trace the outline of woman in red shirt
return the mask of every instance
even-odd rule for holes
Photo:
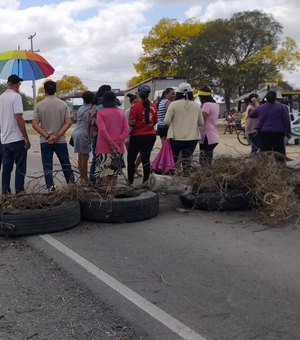
[[[134,180],[135,166],[135,162],[138,154],[140,153],[143,166],[143,183],[148,181],[150,174],[150,157],[152,149],[156,139],[156,132],[154,127],[157,122],[157,111],[156,107],[148,98],[151,91],[149,85],[142,85],[138,87],[138,93],[139,101],[131,107],[129,118],[129,123],[132,127],[132,131],[129,142],[128,153],[128,182],[131,186]]]

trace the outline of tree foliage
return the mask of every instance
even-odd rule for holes
[[[4,83],[1,83],[0,86],[0,94],[1,94],[6,91],[7,87],[8,86]]]
[[[65,94],[69,93],[73,91],[83,91],[87,90],[87,88],[79,77],[67,75],[63,75],[62,79],[56,81],[57,89],[57,95]],[[42,85],[38,90],[37,101],[41,101],[45,96],[44,87],[43,87],[45,82],[50,80],[52,79],[45,79]]]
[[[219,19],[208,23],[203,31],[191,39],[191,43],[186,46],[179,63],[182,70],[189,80],[195,86],[200,86],[206,84],[222,90],[228,108],[230,104],[230,99],[235,95],[255,90],[265,84],[273,81],[278,78],[281,69],[294,69],[300,59],[300,55],[296,50],[296,45],[292,38],[286,38],[279,47],[279,43],[282,26],[271,15],[256,11],[237,12],[229,19]]]
[[[33,98],[21,92],[20,94],[22,98],[23,106],[24,111],[28,110],[32,110],[34,105],[33,102]]]
[[[128,86],[132,86],[151,77],[160,76],[171,76],[178,75],[180,71],[178,62],[184,48],[191,38],[201,32],[204,26],[200,21],[188,20],[182,23],[179,22],[175,19],[170,19],[164,18],[159,21],[142,40],[143,53],[134,66],[138,75],[131,78],[128,82]]]

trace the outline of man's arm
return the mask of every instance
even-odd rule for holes
[[[41,127],[40,121],[40,117],[39,113],[38,104],[37,104],[34,109],[34,114],[32,122],[32,128],[36,131],[42,136],[46,139],[49,137],[47,132]]]
[[[48,135],[46,131],[42,129],[41,125],[40,127],[40,122],[39,118],[35,117],[37,118],[33,118],[32,124],[32,128],[39,133],[39,134],[47,139],[48,137]]]
[[[25,148],[28,149],[31,147],[31,146],[26,129],[26,127],[25,122],[23,118],[23,114],[21,113],[17,113],[16,115],[15,113],[16,121],[20,131],[22,134],[24,138],[25,144]]]
[[[57,142],[60,137],[65,134],[66,131],[71,127],[72,123],[71,118],[70,116],[66,116],[64,119],[64,123],[60,130],[57,132],[53,134],[48,138],[48,142],[49,144],[53,144],[53,143]]]

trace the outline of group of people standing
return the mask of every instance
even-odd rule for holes
[[[195,103],[192,89],[189,83],[181,83],[176,90],[168,88],[163,92],[162,97],[157,106],[149,100],[150,87],[144,84],[138,87],[136,94],[129,94],[130,107],[125,113],[118,107],[116,96],[107,85],[102,85],[96,95],[95,104],[91,102],[92,93],[88,91],[83,93],[84,105],[79,109],[76,126],[72,136],[74,141],[74,150],[78,155],[78,162],[82,181],[87,180],[88,174],[89,144],[92,143],[93,158],[90,170],[90,181],[100,181],[106,188],[108,192],[113,192],[117,179],[125,165],[123,157],[125,151],[124,144],[127,150],[127,162],[128,184],[133,185],[135,176],[140,176],[138,166],[142,162],[143,172],[143,183],[146,184],[150,175],[150,156],[158,134],[163,144],[166,139],[170,139],[175,164],[181,152],[183,172],[189,171],[190,161],[199,140],[200,142],[200,164],[212,162],[213,151],[219,140],[217,129],[217,121],[219,113],[219,109],[212,96],[211,90],[207,87],[203,88],[199,93],[200,99],[203,104],[203,110]]]
[[[256,153],[259,151],[271,151],[278,152],[286,156],[285,137],[291,133],[291,126],[288,107],[282,103],[276,102],[277,94],[275,91],[269,91],[265,98],[267,102],[260,104],[259,96],[255,93],[250,94],[248,101],[249,103],[246,110],[245,132],[248,139],[251,144],[251,153]]]
[[[74,150],[78,155],[78,167],[81,181],[91,181],[105,186],[112,195],[117,182],[117,177],[125,166],[124,157],[126,145],[127,155],[128,185],[133,185],[134,178],[141,175],[138,166],[142,162],[143,172],[143,183],[146,184],[150,175],[150,156],[158,134],[163,144],[167,139],[170,143],[175,164],[180,161],[184,175],[188,172],[191,166],[191,158],[199,142],[200,151],[199,160],[200,165],[211,164],[214,150],[219,142],[217,123],[219,115],[219,106],[214,100],[211,89],[205,85],[196,95],[200,98],[201,106],[194,102],[195,95],[189,83],[180,83],[178,87],[165,89],[157,106],[149,100],[150,87],[144,84],[139,86],[136,94],[129,94],[131,106],[125,113],[119,106],[118,100],[109,85],[102,85],[95,95],[90,91],[85,91],[82,96],[83,104],[78,111],[76,126],[72,135]],[[46,185],[49,191],[55,190],[53,175],[53,156],[55,152],[60,162],[66,182],[71,183],[75,181],[69,157],[67,140],[65,134],[72,124],[68,105],[56,97],[56,84],[53,80],[44,82],[45,98],[35,106],[32,127],[40,134],[40,145],[42,162]],[[23,108],[19,88],[23,80],[16,75],[11,75],[7,81],[7,89],[0,97],[0,128],[1,133],[0,156],[2,160],[2,194],[11,193],[10,181],[14,163],[16,164],[15,193],[24,192],[24,180],[26,172],[27,151],[31,147],[22,114]],[[287,107],[276,102],[276,93],[270,90],[266,97],[267,103],[260,105],[258,95],[250,94],[246,122],[246,133],[252,145],[252,152],[263,151],[277,151],[285,155],[284,136],[290,132],[290,121]],[[93,156],[89,172],[88,165],[91,150]]]
[[[15,194],[24,192],[24,186],[27,167],[27,152],[31,146],[23,117],[23,107],[21,95],[19,93],[19,89],[22,83],[23,79],[14,74],[8,77],[7,84],[7,89],[0,97],[0,124],[2,155],[2,194],[9,194],[12,192],[10,186],[11,176],[15,163]],[[45,99],[40,102],[35,106],[32,127],[40,134],[40,146],[42,162],[46,185],[49,191],[55,190],[53,175],[53,155],[56,154],[62,166],[64,176],[67,183],[74,182],[74,174],[70,163],[67,143],[65,134],[72,124],[69,110],[67,104],[56,97],[56,83],[52,81],[48,81],[44,83]]]
[[[189,83],[181,83],[177,89],[169,88],[164,91],[162,98],[157,106],[149,100],[150,88],[146,85],[139,86],[136,95],[130,95],[131,108],[125,113],[118,106],[118,100],[109,85],[102,85],[95,96],[91,91],[85,91],[82,96],[83,104],[78,111],[76,126],[72,135],[74,150],[78,155],[78,167],[81,181],[101,182],[109,192],[113,192],[117,179],[125,165],[123,156],[125,152],[124,144],[127,149],[128,184],[133,186],[134,178],[141,175],[138,168],[141,161],[143,169],[143,183],[147,183],[150,175],[150,157],[158,133],[163,143],[166,139],[170,139],[175,163],[181,154],[183,171],[187,171],[190,166],[190,160],[199,141],[200,141],[200,163],[211,163],[213,151],[219,140],[216,125],[218,114],[218,106],[214,101],[210,89],[206,87],[198,94],[203,105],[202,111],[199,105],[195,103],[192,89]],[[42,162],[46,185],[49,191],[55,190],[53,175],[53,156],[55,152],[60,162],[66,182],[71,183],[76,180],[70,162],[66,137],[66,132],[72,124],[68,105],[56,97],[56,83],[52,81],[44,82],[45,98],[35,106],[32,128],[39,133]],[[10,179],[14,163],[16,164],[15,193],[23,192],[26,169],[27,152],[30,147],[30,143],[22,115],[23,109],[19,88],[23,80],[15,75],[8,77],[7,86],[7,91],[0,96],[0,123],[3,154],[2,185],[2,194],[11,193],[10,184]],[[91,166],[88,172],[89,157],[91,150],[93,155]]]

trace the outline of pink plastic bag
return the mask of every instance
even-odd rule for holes
[[[157,173],[163,173],[163,174],[176,171],[175,170],[175,164],[173,156],[172,148],[171,147],[170,140],[166,139],[163,144],[159,152],[155,158],[151,165],[151,169]]]

